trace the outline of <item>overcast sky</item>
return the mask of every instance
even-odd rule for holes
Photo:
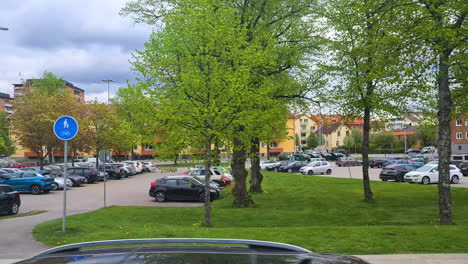
[[[133,23],[130,18],[119,16],[118,12],[128,0],[86,0],[72,1],[50,0],[1,0],[0,7],[0,27],[8,27],[9,31],[0,31],[0,92],[13,94],[13,83],[20,83],[20,79],[40,78],[44,71],[49,71],[62,78],[85,90],[87,101],[96,98],[101,101],[107,100],[107,84],[100,80],[105,79],[112,79],[117,82],[111,84],[111,96],[116,93],[117,89],[125,85],[127,79],[132,81],[134,76],[130,70],[130,65],[128,61],[135,50],[143,48],[144,43],[149,37],[151,30],[148,26]]]

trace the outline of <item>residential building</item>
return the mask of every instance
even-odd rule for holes
[[[20,84],[13,84],[14,88],[14,98],[18,98],[23,96],[26,90],[30,89],[34,84],[34,79],[27,79],[27,80]],[[73,83],[66,81],[64,81],[66,85],[66,86],[65,90],[69,90],[69,91],[73,92],[74,95],[79,103],[84,103],[85,101],[85,92],[83,89],[76,87]]]
[[[294,143],[300,142],[298,143],[300,144],[296,147],[296,151],[300,151],[304,148],[303,147],[307,145],[307,139],[311,133],[316,133],[319,127],[319,124],[316,118],[310,117],[306,115],[299,115],[295,117],[294,126],[294,132],[295,130],[294,139]]]
[[[421,112],[412,112],[414,113],[409,113],[404,115],[400,117],[394,117],[389,120],[385,126],[385,130],[388,131],[402,130],[408,127],[418,127],[423,118],[423,113]]]
[[[468,114],[463,114],[451,121],[451,148],[452,154],[468,154]]]
[[[263,142],[260,145],[260,153],[261,157],[268,157],[267,152],[269,152],[270,156],[276,157],[282,154],[292,154],[296,151],[294,138],[295,136],[295,124],[296,118],[294,115],[290,115],[287,120],[287,136],[284,138],[278,138],[269,143]]]
[[[12,104],[10,103],[14,100],[13,99],[9,94],[4,93],[0,93],[0,111],[5,112],[9,114],[12,114],[13,112]]]
[[[363,130],[363,120],[348,120],[340,116],[335,116],[337,117],[333,118],[331,123],[324,123],[320,128],[320,132],[323,136],[324,144],[319,148],[330,152],[334,151],[344,144],[344,139],[350,134],[352,129],[357,128]]]

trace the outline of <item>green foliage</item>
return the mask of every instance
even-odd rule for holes
[[[10,128],[10,122],[8,119],[9,114],[5,112],[1,112],[0,115],[0,136],[2,143],[0,143],[0,154],[9,156],[15,152],[15,146],[12,140],[11,141]]]
[[[415,136],[416,140],[420,141],[421,146],[437,146],[438,138],[438,133],[437,128],[435,125],[431,125],[427,124],[429,125],[421,125],[417,130]]]
[[[362,130],[357,128],[353,128],[348,136],[345,137],[344,142],[345,145],[353,148],[354,150],[354,147],[361,148],[362,146],[363,139],[363,135]]]
[[[323,143],[324,141],[323,136],[319,134],[320,135],[318,135],[314,133],[310,133],[310,134],[307,138],[307,142],[306,140],[307,146],[308,148],[313,149],[319,146],[321,141]]]
[[[360,194],[362,184],[361,180],[267,172],[263,172],[268,179],[263,186],[268,192],[264,194],[253,194],[257,207],[245,209],[232,209],[232,196],[228,187],[221,194],[221,199],[214,202],[213,206],[216,213],[213,218],[212,228],[204,228],[200,226],[203,216],[203,209],[199,207],[126,207],[111,207],[87,213],[69,216],[66,234],[61,232],[60,218],[37,226],[33,231],[34,238],[49,246],[54,246],[87,241],[149,237],[191,237],[256,239],[295,244],[317,252],[328,252],[350,254],[393,254],[416,253],[462,253],[468,251],[468,212],[466,202],[468,198],[468,190],[464,188],[452,188],[454,219],[457,225],[445,226],[438,226],[437,193],[433,186],[373,182],[373,187],[378,195],[378,202],[364,203]],[[419,201],[417,206],[408,201]]]
[[[63,80],[63,79],[56,76],[53,73],[45,71],[43,74],[42,78],[33,80],[33,89],[40,92],[48,95],[51,96],[56,94],[65,92],[66,84]]]

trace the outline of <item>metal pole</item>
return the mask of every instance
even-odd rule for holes
[[[108,153],[104,152],[104,161],[103,165],[104,171],[104,181],[103,179],[104,183],[104,208],[106,208],[106,165],[105,167],[106,161],[106,156],[107,154]],[[99,168],[98,171],[99,173]]]
[[[66,139],[64,142],[64,186],[63,195],[64,193],[63,206],[63,211],[62,228],[62,232],[65,232],[66,230],[66,204],[67,198],[66,194],[67,190],[67,165],[68,159],[67,161],[68,151],[68,142]]]

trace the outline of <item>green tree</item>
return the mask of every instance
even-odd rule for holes
[[[358,128],[353,128],[348,136],[346,136],[344,140],[344,144],[349,148],[360,149],[362,148],[363,136],[362,130]]]
[[[60,93],[53,96],[31,89],[25,93],[23,97],[18,99],[13,102],[13,106],[16,110],[11,117],[13,132],[21,145],[37,153],[42,169],[45,157],[53,154],[52,152],[53,148],[61,146],[61,141],[52,132],[53,124],[58,117],[65,115],[73,115],[73,109],[76,104],[76,98],[70,93]]]
[[[399,5],[398,1],[377,0],[373,1],[350,0],[338,0],[336,1],[324,1],[322,12],[328,31],[329,40],[324,46],[327,56],[326,61],[324,58],[322,69],[326,70],[333,79],[330,83],[335,100],[344,114],[353,117],[363,117],[364,122],[362,146],[363,162],[363,181],[364,197],[366,201],[373,199],[369,178],[369,152],[370,116],[388,112],[395,113],[406,107],[408,95],[413,85],[406,80],[398,78],[410,68],[405,66],[403,51],[412,46],[404,41],[398,31],[401,22],[398,12],[394,9]]]
[[[2,145],[1,149],[0,154],[9,156],[15,153],[15,146],[12,140],[11,141],[10,128],[10,122],[8,118],[9,114],[5,112],[1,112],[3,113],[0,113],[0,137],[2,138],[4,147]]]
[[[308,148],[313,149],[319,146],[320,144],[320,142],[324,142],[323,136],[319,134],[320,135],[314,134],[316,133],[311,133],[307,138],[307,147],[310,147]]]
[[[43,74],[42,78],[33,80],[33,89],[34,89],[50,96],[58,93],[62,93],[65,92],[66,84],[63,80],[63,79],[56,76],[53,73],[45,71]]]
[[[468,12],[466,1],[458,0],[445,1],[441,0],[407,0],[408,7],[404,9],[406,17],[403,21],[408,21],[407,28],[413,40],[420,44],[413,52],[424,58],[419,60],[417,65],[421,66],[420,72],[425,73],[417,78],[426,82],[435,80],[436,85],[439,133],[438,141],[439,161],[439,181],[438,185],[439,195],[439,215],[441,224],[448,224],[452,223],[450,180],[450,169],[451,143],[450,126],[452,107],[466,110],[467,94],[466,84],[467,68],[467,33],[466,16]],[[452,101],[454,95],[461,96]]]
[[[438,134],[437,127],[434,125],[426,124],[428,125],[422,125],[416,130],[415,137],[416,140],[419,141],[422,147],[427,146],[436,146],[437,144],[438,138]]]

